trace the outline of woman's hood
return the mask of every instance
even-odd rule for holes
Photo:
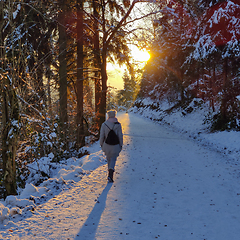
[[[118,119],[116,118],[108,118],[108,120],[106,121],[113,123],[118,122]]]

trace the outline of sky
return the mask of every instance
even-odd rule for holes
[[[120,68],[118,64],[115,65],[108,63],[107,67],[108,71],[108,85],[109,85],[118,89],[117,90],[123,89],[123,83],[122,78],[126,67],[121,67]],[[129,46],[131,50],[134,63],[134,64],[138,64],[142,69],[149,58],[150,56],[148,52],[144,49],[139,49],[136,45],[130,44],[129,45]],[[130,15],[132,19],[140,18],[142,16],[146,15],[150,12],[153,11],[151,4],[147,3],[138,2],[135,6],[133,10]],[[129,29],[137,29],[140,25],[141,30],[143,28],[149,29],[149,23],[146,18],[144,18],[134,22],[129,25]]]
[[[124,87],[122,78],[126,69],[126,66],[121,66],[121,67],[117,64],[108,63],[107,65],[108,79],[108,85],[114,87],[118,90],[120,90]],[[146,63],[149,59],[150,58],[150,54],[145,50],[141,50],[136,47],[138,46],[132,45],[130,46],[133,58],[134,64],[138,64],[138,66],[143,67],[144,67]]]
[[[107,64],[108,82],[108,86],[110,86],[116,88],[118,90],[124,89],[123,88],[124,86],[122,76],[123,78],[124,70],[126,68],[121,67],[123,68],[119,67],[116,63],[116,65],[109,63]]]

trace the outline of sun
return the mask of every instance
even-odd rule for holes
[[[131,46],[131,51],[133,59],[138,62],[146,62],[150,59],[150,55],[147,50],[143,49],[141,50],[135,46],[133,46],[135,45]]]

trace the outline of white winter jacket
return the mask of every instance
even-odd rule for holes
[[[103,151],[107,157],[117,157],[119,154],[122,148],[123,142],[123,137],[121,124],[118,122],[117,118],[110,118],[102,124],[100,131],[100,144]],[[110,145],[105,143],[105,139],[106,139],[111,128],[112,129],[113,129],[117,135],[120,143],[116,145]],[[107,123],[107,127],[106,125]]]

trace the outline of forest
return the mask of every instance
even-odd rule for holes
[[[148,97],[157,102],[164,100],[175,103],[174,108],[182,107],[186,108],[193,98],[198,98],[209,104],[209,110],[211,117],[207,120],[211,121],[213,131],[226,130],[233,129],[240,130],[239,113],[240,87],[239,83],[240,57],[240,47],[239,43],[240,31],[240,4],[236,1],[194,1],[185,5],[177,4],[173,1],[169,1],[169,4],[161,10],[161,14],[159,18],[154,19],[154,27],[155,37],[150,47],[151,58],[146,67],[141,82],[141,90],[139,94],[140,99]],[[141,101],[137,101],[135,105],[141,106]],[[189,107],[188,111],[192,111]]]
[[[105,118],[107,109],[114,108],[125,111],[135,104],[141,104],[135,99],[151,98],[154,103],[165,99],[175,103],[176,107],[187,105],[194,98],[199,98],[209,103],[209,109],[212,113],[212,130],[240,129],[239,101],[240,97],[239,73],[240,47],[239,41],[240,31],[240,4],[235,0],[230,1],[214,0],[161,0],[157,1],[129,0],[55,1],[28,1],[0,0],[0,81],[1,151],[1,184],[2,196],[17,194],[17,188],[23,186],[29,173],[28,164],[50,154],[55,157],[51,161],[58,162],[73,155],[80,157],[88,153],[82,150],[83,146],[98,139],[99,129]],[[123,78],[125,88],[114,92],[107,84],[108,77],[107,66],[108,61],[128,66]],[[132,62],[129,44],[136,45],[149,51],[151,58],[142,70]],[[47,173],[38,168],[43,180],[49,177]]]

